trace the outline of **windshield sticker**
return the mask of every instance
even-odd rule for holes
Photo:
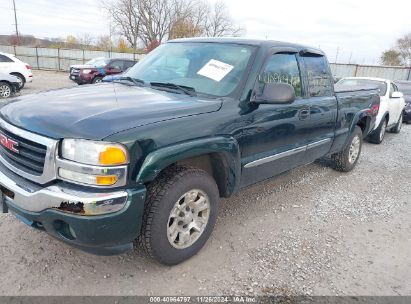
[[[198,71],[197,74],[201,75],[216,81],[218,82],[222,80],[234,67],[234,66],[225,63],[217,60],[212,59]]]

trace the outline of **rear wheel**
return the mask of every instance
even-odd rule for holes
[[[5,82],[0,82],[0,98],[7,98],[11,96],[13,92],[13,89],[11,85]]]
[[[218,189],[214,180],[208,173],[202,170],[183,166],[173,166],[162,173],[148,188],[142,231],[140,236],[139,242],[149,255],[161,263],[168,265],[175,265],[195,255],[203,246],[211,234],[216,220],[219,197]]]
[[[332,155],[331,160],[332,158],[332,166],[335,170],[343,172],[347,172],[352,170],[355,166],[358,161],[359,157],[361,153],[363,139],[362,141],[362,131],[360,127],[356,126],[354,132],[350,136],[347,147],[339,153]]]
[[[12,73],[10,74],[16,77],[17,77],[17,81],[19,85],[19,88],[20,90],[24,88],[26,80],[25,80],[24,76],[18,73]]]
[[[377,129],[376,129],[369,135],[368,140],[370,142],[376,144],[380,144],[383,140],[385,136],[387,125],[387,118],[384,118],[381,122]]]
[[[399,133],[400,133],[403,121],[403,115],[401,112],[401,114],[398,121],[394,127],[390,130],[390,132],[398,134]]]

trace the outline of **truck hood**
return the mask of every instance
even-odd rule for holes
[[[99,140],[115,133],[136,127],[176,118],[218,111],[221,106],[221,100],[203,99],[186,95],[170,93],[145,87],[131,86],[115,83],[102,83],[95,85],[89,85],[66,89],[58,89],[24,96],[13,99],[0,109],[0,117],[11,124],[29,131],[55,139],[66,138],[79,138]]]

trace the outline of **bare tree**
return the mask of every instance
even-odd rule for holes
[[[205,0],[104,0],[104,6],[110,14],[113,23],[118,29],[118,33],[126,38],[132,47],[136,49],[139,41],[143,42],[145,47],[157,45],[170,38],[201,36],[221,37],[222,36],[235,36],[240,35],[244,30],[236,26],[230,16],[226,5],[221,1],[216,3],[212,6]]]
[[[209,12],[204,28],[204,35],[211,37],[236,36],[240,36],[244,33],[244,29],[235,25],[228,12],[228,8],[224,2],[220,0],[216,2]]]
[[[411,32],[396,40],[396,45],[392,48],[388,50],[383,52],[381,56],[381,63],[389,65],[401,65],[411,67]]]
[[[409,33],[403,37],[398,39],[397,42],[397,47],[396,47],[403,61],[404,65],[411,66],[411,32]]]
[[[124,36],[127,41],[133,49],[137,49],[138,43],[138,39],[140,38],[141,30],[141,21],[139,7],[139,0],[105,0],[103,3],[103,7],[107,10],[111,17],[113,25],[117,28],[117,34]]]

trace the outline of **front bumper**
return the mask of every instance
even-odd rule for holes
[[[22,221],[36,229],[42,230],[64,242],[88,252],[96,254],[107,255],[123,253],[133,248],[133,241],[138,237],[141,228],[146,189],[142,186],[136,189],[105,192],[95,192],[78,188],[74,188],[63,182],[45,187],[40,186],[18,176],[6,168],[0,167],[0,189],[2,193],[2,211],[9,211]],[[125,206],[118,211],[101,215],[89,215],[95,206],[113,204],[121,201],[123,205],[125,199]],[[63,212],[58,209],[63,202],[80,202],[84,205],[85,215]]]

